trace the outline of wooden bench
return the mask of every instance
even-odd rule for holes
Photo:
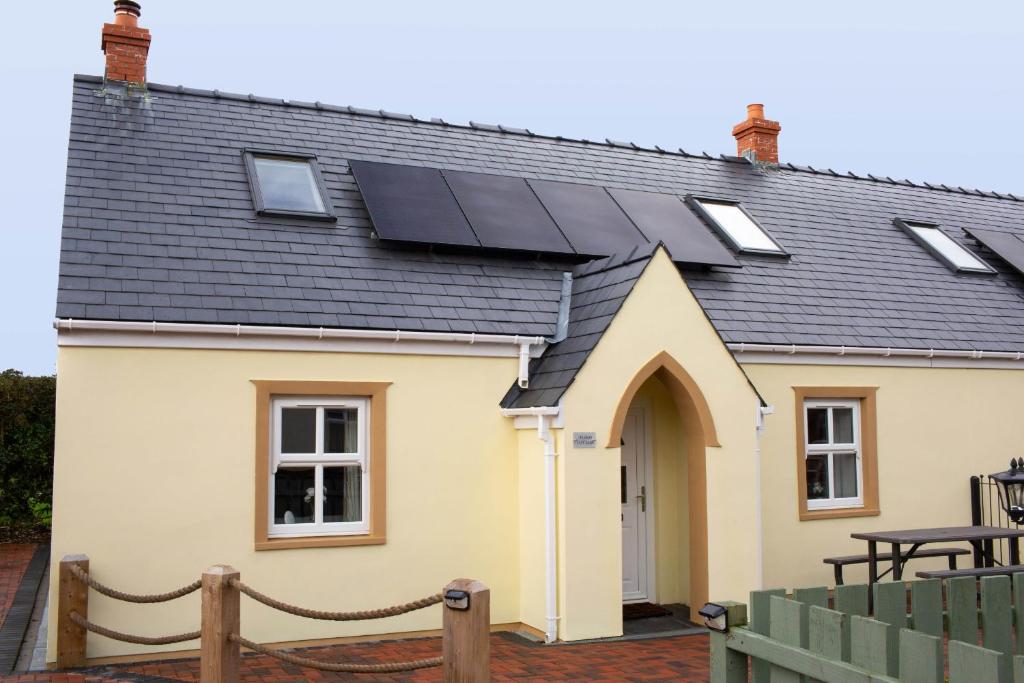
[[[959,548],[926,548],[915,551],[909,559],[936,557],[947,557],[950,571],[955,571],[957,567],[957,556],[971,554],[970,550]],[[843,567],[856,564],[867,564],[869,560],[868,554],[824,558],[823,563],[833,565],[836,586],[844,585],[843,574]],[[892,552],[876,554],[879,562],[892,560]],[[903,557],[905,563],[907,558]]]
[[[962,577],[979,577],[1009,575],[1017,573],[1024,572],[1024,565],[1007,565],[1005,566],[977,568],[938,570],[925,570],[916,572],[916,576],[920,578],[941,578],[939,579]]]

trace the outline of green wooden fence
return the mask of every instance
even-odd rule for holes
[[[1024,626],[1014,629],[1015,615],[1024,614],[1024,574],[981,578],[979,595],[977,579],[971,577],[874,584],[874,615],[869,615],[868,586],[862,585],[837,586],[831,598],[826,588],[795,589],[789,597],[783,589],[751,592],[749,621],[747,605],[728,602],[730,626],[728,633],[711,633],[711,670],[713,683],[741,683],[749,679],[756,683],[858,683],[899,681],[910,683],[1024,683]],[[943,649],[944,634],[948,639],[948,653]]]

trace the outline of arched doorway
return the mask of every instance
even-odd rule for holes
[[[608,448],[619,447],[622,460],[620,469],[623,534],[623,601],[684,602],[695,609],[707,600],[708,587],[706,474],[705,448],[719,446],[713,418],[703,394],[688,372],[669,354],[661,352],[640,368],[621,396],[610,426]]]

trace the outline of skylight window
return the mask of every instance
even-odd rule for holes
[[[785,251],[753,218],[740,204],[726,201],[688,197],[691,203],[698,211],[727,241],[737,251],[751,253],[786,255]]]
[[[245,157],[250,184],[257,212],[263,215],[277,215],[334,219],[334,214],[329,203],[315,157],[307,155],[287,155],[247,151]]]
[[[896,223],[929,251],[956,272],[981,273],[994,273],[994,270],[972,253],[955,241],[940,229],[938,225],[920,222],[910,222],[896,219]]]

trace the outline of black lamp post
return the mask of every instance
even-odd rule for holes
[[[1024,522],[1024,457],[1019,460],[1015,458],[1011,460],[1010,470],[990,475],[990,478],[996,481],[1001,505],[1011,520],[1018,524]]]

